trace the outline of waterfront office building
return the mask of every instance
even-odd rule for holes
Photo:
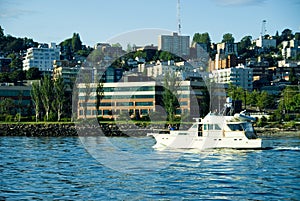
[[[162,100],[163,86],[155,81],[146,81],[142,82],[128,82],[104,83],[103,88],[104,92],[104,96],[101,101],[99,111],[96,111],[96,83],[91,83],[87,89],[87,85],[83,83],[78,85],[79,92],[78,109],[78,119],[87,118],[92,118],[99,115],[105,117],[111,118],[112,117],[116,118],[121,114],[127,114],[130,116],[140,116],[138,117],[146,116],[153,112],[157,112],[158,108],[161,108],[162,104]],[[207,102],[205,95],[207,91],[205,84],[202,80],[186,80],[180,82],[177,99],[180,106],[176,110],[176,115],[188,115],[191,117],[199,117],[199,115],[203,115],[208,111],[203,107]]]
[[[20,112],[21,112],[22,115],[28,115],[33,113],[33,104],[31,101],[31,97],[30,93],[31,89],[31,86],[0,86],[0,102],[5,101],[3,100],[8,99],[12,101],[12,105],[9,105],[7,109],[6,114],[10,114],[14,115]]]

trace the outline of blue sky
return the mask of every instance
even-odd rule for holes
[[[0,24],[6,33],[18,37],[25,37],[32,38],[36,41],[45,43],[54,42],[58,43],[69,37],[75,32],[79,33],[84,44],[93,46],[96,42],[116,41],[118,35],[124,36],[124,33],[130,33],[134,30],[160,30],[177,31],[177,0],[63,0],[0,0]],[[277,30],[281,33],[286,27],[294,31],[292,32],[300,32],[300,0],[181,0],[181,14],[182,34],[192,36],[197,32],[208,32],[213,42],[220,42],[224,33],[232,33],[237,42],[244,36],[250,35],[254,38],[258,37],[261,31],[262,19],[267,21],[266,28],[268,34],[274,35]],[[131,44],[143,45],[143,38],[146,44],[151,43],[157,44],[157,36],[153,37],[148,36],[143,32],[138,32],[128,35],[135,36],[128,40]]]

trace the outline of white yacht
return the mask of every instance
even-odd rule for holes
[[[205,149],[222,148],[245,149],[271,149],[271,142],[257,137],[257,136],[251,123],[256,120],[255,118],[248,116],[243,113],[238,113],[232,116],[217,115],[217,114],[210,113],[203,118],[195,118],[196,122],[187,130],[171,130],[166,133],[148,133],[148,136],[152,136],[156,139],[156,143],[152,148],[163,149],[167,148],[184,149],[198,149],[202,150]]]

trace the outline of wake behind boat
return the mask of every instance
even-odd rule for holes
[[[168,134],[154,133],[148,133],[148,136],[152,136],[156,139],[156,143],[152,148],[162,149],[166,148],[185,149],[199,149],[201,150],[205,149],[222,148],[245,149],[270,149],[271,145],[270,141],[258,138],[254,130],[252,122],[256,120],[256,119],[247,115],[243,113],[238,113],[232,116],[227,116],[210,113],[203,118],[193,118],[197,121],[187,130],[170,130]]]

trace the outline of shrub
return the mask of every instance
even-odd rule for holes
[[[61,122],[71,122],[71,118],[65,117],[63,118],[61,118]]]
[[[13,115],[6,115],[5,118],[5,122],[12,122],[13,118]]]
[[[257,125],[258,127],[262,127],[266,125],[267,125],[267,121],[268,121],[266,117],[264,116],[263,116],[258,120]]]
[[[286,122],[288,123],[284,124],[284,128],[295,128],[296,126],[296,122],[294,121],[289,121],[291,122]]]

